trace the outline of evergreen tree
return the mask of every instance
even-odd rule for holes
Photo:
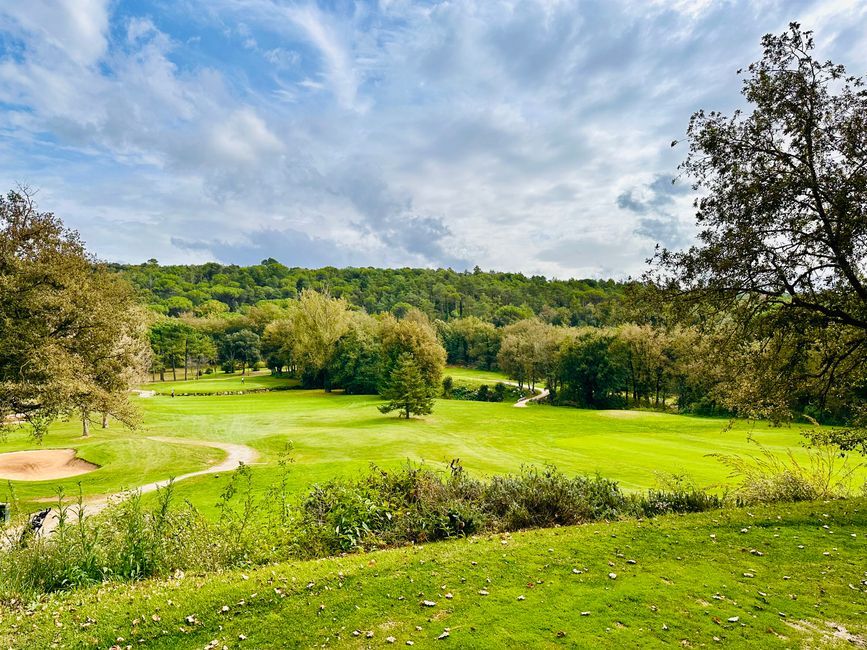
[[[387,413],[397,410],[409,420],[411,414],[424,415],[431,413],[433,406],[433,392],[425,380],[413,356],[407,353],[402,353],[398,359],[397,363],[392,371],[387,384],[381,395],[390,402],[378,408],[383,413]]]

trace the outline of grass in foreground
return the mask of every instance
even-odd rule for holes
[[[867,501],[861,499],[721,511],[638,522],[603,523],[478,538],[317,561],[280,564],[254,570],[103,587],[50,596],[32,605],[0,608],[0,646],[19,647],[124,647],[169,648],[378,647],[392,637],[400,646],[411,640],[416,647],[663,647],[672,645],[783,648],[836,640],[851,648],[844,635],[867,635],[867,540]]]

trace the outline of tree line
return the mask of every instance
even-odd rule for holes
[[[474,316],[501,326],[533,315],[557,325],[612,325],[620,318],[624,284],[609,280],[554,280],[517,273],[483,272],[477,267],[471,271],[458,272],[448,269],[321,268],[317,269],[290,268],[270,258],[250,267],[215,264],[161,266],[153,259],[141,265],[110,265],[136,288],[143,302],[156,312],[175,317],[183,313],[204,317],[243,312],[258,303],[298,298],[305,289],[314,289],[345,300],[350,304],[372,314],[391,312],[399,316],[412,308],[418,309],[431,319],[450,320]]]

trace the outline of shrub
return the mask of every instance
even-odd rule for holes
[[[306,555],[317,555],[405,543],[431,541],[474,533],[481,528],[481,519],[474,503],[480,492],[479,483],[465,476],[459,465],[453,462],[451,474],[445,479],[429,469],[408,465],[400,470],[388,471],[373,467],[369,473],[356,480],[337,479],[311,490],[301,504],[301,538],[298,543]]]
[[[789,450],[785,459],[779,458],[757,442],[761,452],[758,456],[748,456],[711,454],[731,469],[731,477],[739,478],[740,482],[733,495],[740,503],[749,504],[758,503],[790,502],[844,498],[854,494],[852,483],[855,472],[864,464],[850,466],[846,458],[841,456],[837,448],[830,446],[808,448],[808,460],[806,464],[799,462]]]
[[[443,378],[442,383],[442,396],[447,399],[451,398],[454,385],[454,379],[449,375]]]
[[[693,513],[722,508],[725,502],[725,498],[696,489],[682,489],[680,490],[650,490],[632,497],[633,512],[640,516],[651,517],[664,514],[677,513]]]
[[[575,524],[586,521],[618,517],[626,511],[628,502],[616,482],[597,476],[568,478],[551,466],[546,466],[543,470],[533,467],[524,467],[519,474],[500,477],[494,476],[485,489],[483,497],[485,512],[498,521],[500,529],[513,530],[525,528]]]
[[[445,473],[409,464],[391,471],[374,467],[358,477],[336,479],[313,487],[295,503],[288,494],[289,448],[280,460],[281,479],[260,495],[253,489],[251,469],[243,464],[233,473],[217,504],[219,516],[216,522],[205,518],[190,505],[176,506],[172,484],[158,493],[156,505],[146,508],[139,493],[132,493],[94,517],[87,515],[80,499],[70,506],[60,495],[56,508],[61,520],[52,535],[27,538],[22,545],[14,535],[0,545],[0,598],[24,597],[109,580],[131,580],[170,574],[178,570],[211,571],[301,557],[306,558],[470,535],[480,532],[501,532],[526,528],[574,524],[635,514],[647,516],[670,512],[691,512],[721,506],[722,500],[680,482],[644,495],[624,496],[617,483],[598,476],[570,478],[553,468],[524,467],[517,475],[497,476],[485,482],[469,477],[456,459]]]

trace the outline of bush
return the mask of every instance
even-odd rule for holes
[[[431,541],[470,534],[480,529],[482,522],[474,503],[480,491],[478,482],[465,476],[460,465],[453,463],[450,475],[445,479],[428,469],[407,466],[400,470],[387,471],[372,467],[370,472],[357,480],[336,479],[322,486],[314,486],[301,505],[301,538],[298,545],[309,556],[406,543]]]
[[[725,498],[696,489],[683,489],[679,490],[650,490],[632,497],[632,510],[635,515],[649,517],[674,513],[695,513],[722,508],[725,502]]]
[[[443,396],[450,399],[469,401],[500,402],[507,401],[516,401],[524,396],[524,393],[516,387],[508,386],[500,381],[492,386],[486,384],[476,387],[471,385],[450,383],[450,389],[448,393],[445,392],[445,380]],[[446,379],[452,379],[448,376]]]
[[[840,454],[838,449],[832,446],[813,447],[808,450],[808,464],[800,463],[789,450],[786,459],[781,459],[759,444],[761,454],[757,456],[748,456],[712,454],[721,462],[731,469],[731,476],[741,480],[733,495],[739,502],[745,504],[806,501],[845,498],[855,493],[852,483],[855,473],[863,464],[852,466]]]
[[[442,396],[446,399],[450,399],[452,395],[452,391],[454,386],[454,382],[453,378],[449,374],[443,378],[442,383]]]
[[[21,515],[0,541],[0,598],[24,597],[112,580],[134,580],[169,574],[176,570],[215,571],[223,568],[259,564],[293,556],[288,534],[289,520],[267,516],[269,502],[271,512],[281,503],[270,494],[260,503],[254,502],[250,468],[242,465],[234,473],[218,504],[220,516],[217,521],[208,520],[190,505],[174,507],[174,489],[172,483],[158,492],[156,506],[147,509],[142,503],[140,493],[133,492],[95,516],[87,515],[80,498],[72,505],[60,495],[54,511],[58,514],[57,528],[49,535],[22,537],[17,534],[27,523],[29,515]]]
[[[506,530],[574,524],[593,520],[617,518],[628,510],[628,502],[616,482],[600,477],[577,477],[570,479],[551,466],[546,466],[543,470],[533,467],[524,467],[518,475],[513,476],[493,477],[486,487],[483,497],[485,512],[497,521],[500,529]]]

